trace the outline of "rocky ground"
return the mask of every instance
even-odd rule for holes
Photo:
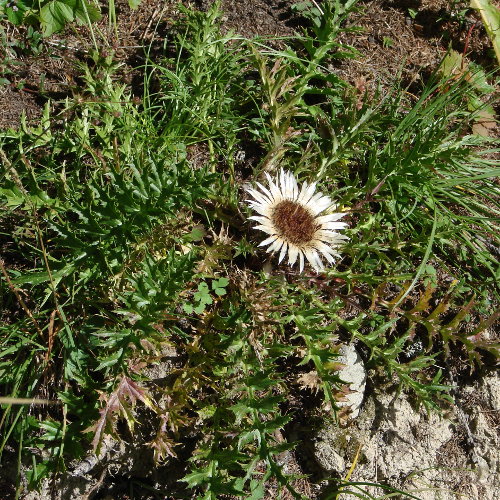
[[[347,346],[342,361],[346,366],[340,375],[351,384],[352,393],[344,404],[350,406],[350,414],[341,425],[298,423],[288,430],[288,440],[300,439],[305,444],[295,451],[284,453],[280,459],[286,473],[307,473],[310,478],[297,481],[296,488],[310,498],[329,498],[325,479],[329,477],[345,477],[353,465],[351,481],[389,484],[411,493],[421,500],[437,500],[474,499],[495,500],[500,498],[500,486],[497,480],[500,473],[500,381],[496,373],[477,378],[454,389],[455,406],[451,407],[442,416],[416,409],[409,397],[388,386],[375,388],[371,373],[366,372],[361,358],[352,346]],[[68,473],[55,482],[47,479],[41,492],[33,492],[25,496],[26,500],[71,499],[187,498],[177,488],[175,482],[181,472],[174,461],[158,468],[153,467],[152,455],[147,447],[140,447],[108,441],[99,459],[91,455],[84,460],[72,463]],[[157,366],[152,381],[165,379],[171,369],[174,352],[165,363]],[[146,485],[164,492],[166,496],[148,495],[140,486]],[[364,486],[364,491],[380,498],[385,492],[380,488]],[[267,499],[276,498],[276,492],[270,484]],[[134,495],[128,493],[131,482],[135,483]],[[346,493],[342,498],[356,498]]]

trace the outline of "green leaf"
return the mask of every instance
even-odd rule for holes
[[[202,292],[198,292],[194,294],[194,296],[195,300],[199,301],[202,304],[212,304],[213,302],[213,300],[211,296]]]
[[[200,303],[199,305],[209,304],[213,304],[213,300],[210,294],[209,288],[207,284],[208,283],[203,282],[198,285],[198,292],[194,292],[194,300]]]
[[[6,181],[12,186],[9,188],[4,188],[0,189],[0,195],[5,198],[6,202],[6,206],[9,207],[16,208],[20,206],[24,203],[26,198],[22,192],[19,188],[9,181]]]
[[[223,288],[215,288],[214,291],[218,296],[222,296],[226,294],[226,290]]]
[[[478,9],[481,15],[487,32],[492,42],[499,65],[500,63],[500,9],[493,4],[491,0],[471,0],[470,4],[472,8]]]
[[[36,463],[36,459],[33,457],[33,468],[27,470],[26,475],[27,481],[31,488],[36,488],[38,485],[40,480],[47,475],[51,468],[48,461],[43,461],[40,463]]]
[[[211,478],[211,467],[207,467],[203,469],[198,469],[187,475],[181,481],[186,482],[189,488],[192,488],[200,484],[203,484],[207,479]]]
[[[203,227],[204,226],[195,226],[190,233],[183,237],[184,242],[196,242],[200,241],[205,237],[206,233],[206,232]]]
[[[194,309],[192,305],[187,303],[183,305],[183,307],[184,311],[188,314],[192,314]]]
[[[197,412],[201,419],[204,420],[208,419],[214,416],[217,410],[216,406],[214,405],[208,405],[199,409]]]
[[[443,77],[449,78],[458,73],[461,72],[463,61],[463,56],[458,52],[452,49],[448,51],[442,62],[438,70],[445,76]]]
[[[257,391],[261,391],[266,389],[276,384],[280,381],[271,378],[269,372],[261,372],[248,377],[245,382],[247,387],[251,387],[253,389]]]
[[[84,0],[52,0],[43,6],[40,11],[40,20],[42,28],[43,36],[47,37],[54,33],[63,29],[66,24],[77,19],[83,23],[94,22],[100,19],[101,15],[98,9]]]
[[[197,305],[194,309],[194,312],[198,314],[202,314],[204,312],[205,308],[205,303],[201,302],[201,303]]]
[[[133,10],[136,10],[140,4],[141,2],[141,0],[128,0],[129,7]]]
[[[229,283],[229,279],[222,277],[224,278],[220,278],[217,280],[212,281],[212,288],[214,291],[218,296],[222,296],[226,294],[225,286],[226,287],[227,287]]]
[[[258,441],[260,437],[260,431],[257,429],[250,429],[252,430],[242,432],[239,434],[238,445],[238,450],[242,450],[244,446],[250,443],[254,442],[258,442]]]
[[[215,281],[215,279],[212,283],[212,285],[213,289],[218,288],[222,288],[227,287],[229,283],[229,279],[224,277],[222,277]]]
[[[77,0],[75,5],[74,12],[75,18],[84,24],[88,23],[88,21],[93,22],[99,21],[102,17],[100,12],[98,8],[94,4],[87,2],[83,0]],[[88,19],[86,18],[88,14]]]
[[[57,0],[53,0],[42,7],[40,11],[40,20],[44,37],[47,37],[60,30],[69,22],[74,21],[74,9],[71,4],[75,3],[74,1],[68,2]]]
[[[97,366],[96,370],[101,370],[110,366],[112,366],[118,362],[121,358],[123,354],[123,350],[124,349],[120,348],[118,350],[109,356],[105,358],[100,360],[100,364]]]
[[[256,486],[252,488],[252,490],[251,495],[246,499],[249,500],[259,500],[265,497],[265,495],[264,482],[259,482]]]
[[[11,7],[6,8],[7,17],[10,22],[16,25],[22,24],[25,12],[27,8],[21,0],[18,0],[15,5],[18,8],[15,10]]]

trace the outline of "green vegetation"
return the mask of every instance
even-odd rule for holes
[[[496,56],[498,62],[500,63],[500,36],[499,32],[500,28],[500,8],[491,1],[493,0],[471,0],[470,5],[480,13],[484,23],[487,33],[491,40]]]
[[[98,7],[92,2],[88,2],[85,0],[13,0],[7,1],[3,0],[0,5],[3,12],[11,23],[18,25],[22,24],[29,25],[40,26],[45,37],[57,31],[60,31],[66,24],[76,21],[84,24],[94,22],[100,19],[101,15]]]
[[[279,51],[260,39],[248,40],[220,34],[218,4],[205,13],[184,9],[173,54],[148,58],[143,68],[145,93],[139,100],[115,77],[119,68],[110,55],[80,68],[85,87],[63,102],[48,102],[39,126],[0,132],[1,185],[0,189],[1,265],[0,385],[2,396],[53,400],[52,406],[18,405],[2,401],[0,453],[14,446],[20,463],[30,464],[29,485],[35,488],[49,472],[64,471],[69,460],[102,449],[105,436],[121,439],[124,422],[131,436],[146,435],[158,462],[172,460],[188,432],[195,445],[183,482],[202,500],[230,495],[260,499],[269,483],[299,499],[294,476],[284,472],[277,455],[298,444],[277,439],[296,411],[289,396],[299,391],[298,377],[311,371],[332,419],[343,384],[336,360],[341,342],[356,341],[372,370],[388,375],[426,407],[436,410],[452,402],[440,362],[454,355],[477,370],[499,347],[482,335],[498,316],[499,186],[492,180],[500,174],[494,140],[471,132],[480,108],[468,106],[479,95],[470,74],[430,79],[417,99],[396,82],[387,94],[362,95],[326,67],[333,58],[356,57],[356,51],[337,42],[345,20],[357,1],[322,2],[322,11],[310,10],[311,30]],[[348,238],[338,265],[319,275],[307,269],[302,275],[278,263],[270,275],[262,270],[257,234],[249,229],[243,185],[279,168],[291,170],[302,180],[315,181],[348,213]],[[164,385],[151,384],[145,372],[161,360],[166,349],[175,350],[178,360]],[[259,159],[249,169],[238,157],[257,151]],[[481,94],[485,107],[490,94],[485,89]]]

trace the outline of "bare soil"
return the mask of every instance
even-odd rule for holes
[[[458,15],[460,3],[451,11],[449,0],[360,0],[359,12],[350,18],[349,25],[360,27],[362,31],[343,35],[339,41],[354,46],[362,56],[338,65],[335,69],[345,80],[358,87],[373,86],[381,82],[388,86],[394,81],[394,76],[401,72],[404,85],[420,79],[426,79],[435,68],[449,47],[462,52],[466,47],[469,59],[482,63],[488,69],[494,64],[490,44],[479,18],[473,14],[463,18]],[[90,61],[92,47],[90,30],[84,26],[69,28],[42,41],[43,49],[36,57],[18,46],[26,41],[26,28],[13,26],[4,22],[3,28],[10,46],[0,47],[0,66],[7,74],[10,84],[0,86],[0,128],[18,127],[22,112],[32,124],[39,118],[44,105],[48,100],[56,101],[79,92],[78,63]],[[118,0],[116,4],[118,37],[104,15],[97,28],[104,36],[104,41],[98,37],[97,42],[102,55],[113,52],[117,62],[123,63],[121,74],[124,81],[132,83],[137,67],[144,58],[144,47],[159,47],[171,32],[172,25],[179,16],[177,0],[166,0],[160,3],[154,0],[143,0],[136,11],[131,11],[126,0]],[[223,16],[223,29],[247,37],[265,37],[275,44],[285,44],[287,38],[301,32],[308,22],[292,9],[295,0],[224,0],[222,4]],[[206,11],[211,0],[198,0],[184,3]],[[418,11],[414,19],[409,15],[409,8]]]

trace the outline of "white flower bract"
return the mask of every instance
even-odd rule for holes
[[[274,181],[267,172],[268,188],[257,182],[258,189],[246,188],[247,192],[254,198],[246,202],[259,214],[249,217],[258,223],[254,228],[265,232],[268,236],[259,246],[269,246],[265,251],[273,253],[279,252],[279,263],[283,260],[288,251],[288,262],[292,267],[298,259],[300,272],[303,271],[305,258],[316,271],[324,269],[322,257],[332,264],[339,255],[335,249],[349,238],[337,232],[348,225],[339,221],[346,214],[333,212],[335,206],[329,196],[316,191],[316,183],[303,183],[300,190],[294,175],[290,172],[281,170]]]

